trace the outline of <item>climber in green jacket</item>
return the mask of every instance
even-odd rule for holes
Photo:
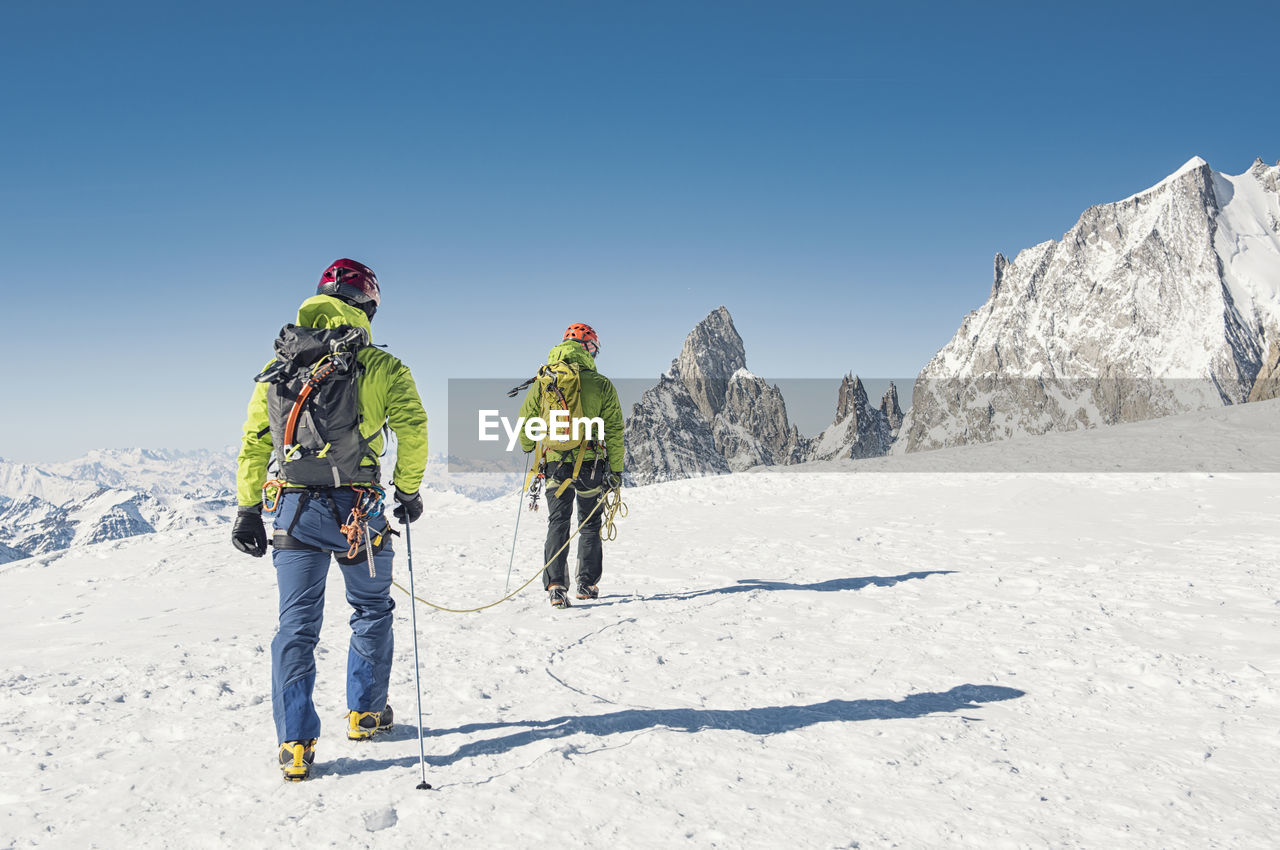
[[[320,634],[326,577],[335,557],[343,572],[347,598],[353,609],[347,669],[347,738],[365,740],[392,728],[393,713],[387,700],[393,653],[392,534],[383,510],[379,461],[385,426],[397,435],[393,515],[405,524],[423,515],[423,502],[418,492],[427,460],[427,418],[409,367],[371,343],[371,320],[380,302],[379,282],[367,266],[342,258],[324,271],[315,295],[301,304],[296,323],[285,326],[275,344],[277,356],[259,376],[248,407],[237,471],[238,510],[231,540],[239,551],[260,558],[268,551],[262,515],[268,466],[273,453],[280,470],[265,492],[268,509],[274,515],[273,560],[279,590],[279,624],[272,646],[272,698],[279,750],[278,762],[286,780],[299,781],[309,778],[321,723],[313,701],[316,671],[314,655]]]
[[[543,574],[543,580],[553,606],[560,608],[569,607],[567,572],[567,546],[575,498],[580,523],[587,517],[578,536],[577,559],[577,599],[596,599],[599,593],[598,585],[602,574],[601,511],[595,509],[605,490],[621,486],[624,463],[624,420],[616,389],[609,379],[597,371],[595,360],[600,351],[597,333],[589,325],[574,323],[566,330],[563,341],[550,350],[547,360],[548,364],[566,360],[579,368],[582,417],[603,419],[603,442],[593,440],[568,452],[546,451],[545,458],[535,458],[535,463],[545,462],[546,492],[548,503],[548,528],[544,556],[549,562]],[[524,399],[518,416],[525,420],[539,416],[542,409],[541,385],[535,382]],[[578,476],[560,496],[557,492],[563,482],[572,478],[579,451],[582,455]],[[524,451],[531,453],[537,446],[521,429],[520,440]]]

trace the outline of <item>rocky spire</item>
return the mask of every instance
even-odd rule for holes
[[[885,408],[897,410],[896,388],[891,385],[879,409],[871,406],[865,387],[858,376],[850,372],[842,380],[838,390],[836,415],[833,424],[816,437],[807,442],[805,459],[814,461],[847,458],[864,458],[882,456],[888,451],[893,439],[890,420]],[[901,413],[898,409],[897,416],[900,425]]]
[[[746,370],[744,345],[723,305],[712,312],[692,330],[668,373],[636,403],[626,425],[627,469],[631,483],[642,484],[741,470],[755,466],[794,463],[807,456],[808,442],[789,421],[781,390]]]
[[[843,378],[838,392],[837,407],[835,422],[842,422],[851,415],[857,416],[859,411],[865,409],[868,399],[865,389],[859,377],[850,373]]]
[[[672,375],[684,383],[702,415],[710,422],[723,408],[729,380],[738,370],[746,367],[744,344],[734,326],[730,314],[724,306],[720,306],[699,323],[687,336],[679,356],[673,364]]]
[[[899,429],[903,420],[903,413],[900,408],[897,389],[894,383],[890,382],[888,390],[883,397],[880,409],[886,418],[892,431],[896,433]]]

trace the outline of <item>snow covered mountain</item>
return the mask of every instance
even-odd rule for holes
[[[1164,416],[1171,413],[1246,401],[1270,342],[1280,338],[1280,165],[1268,167],[1260,160],[1240,176],[1222,175],[1197,156],[1157,185],[1124,200],[1090,208],[1064,237],[1023,250],[1011,261],[997,254],[992,291],[985,305],[967,316],[952,340],[928,363],[916,381],[911,408],[895,453]]]
[[[163,531],[197,528],[227,522],[235,513],[235,451],[171,451],[136,449],[93,450],[80,459],[45,465],[20,464],[0,459],[0,563],[75,547]],[[425,471],[422,490],[459,494],[479,502],[515,493],[523,482],[519,473],[451,472],[447,457],[433,456]],[[389,477],[392,469],[384,463],[384,473]]]
[[[229,452],[192,451],[188,452],[130,449],[94,451],[76,460],[44,466],[0,462],[0,563],[72,547],[121,539],[162,530],[193,528],[225,522],[234,512],[234,459]]]

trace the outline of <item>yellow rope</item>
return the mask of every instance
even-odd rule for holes
[[[559,555],[566,550],[570,543],[579,533],[588,521],[603,507],[605,511],[602,521],[602,540],[615,540],[617,535],[614,523],[615,517],[626,517],[627,509],[622,499],[620,487],[605,492],[598,501],[596,505],[581,522],[565,542],[544,564],[535,574],[514,591],[494,602],[478,607],[466,609],[457,609],[445,607],[413,595],[399,583],[393,580],[392,584],[414,600],[437,610],[449,613],[476,613],[496,606],[516,596],[536,580]]]
[[[617,532],[615,525],[615,518],[625,518],[629,511],[622,499],[621,486],[605,491],[600,500],[600,504],[604,504],[606,509],[602,522],[602,529],[601,534],[602,540],[609,541],[616,540]]]

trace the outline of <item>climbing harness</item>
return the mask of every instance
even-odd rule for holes
[[[372,521],[383,515],[385,503],[385,490],[377,485],[355,485],[347,487],[355,497],[347,519],[343,521],[331,496],[322,496],[331,507],[333,519],[348,543],[345,559],[339,555],[339,564],[350,565],[356,563],[361,547],[365,552],[370,578],[376,578],[375,553],[382,550],[384,538],[388,535],[398,536],[398,532],[388,526],[380,530],[371,526]],[[262,501],[264,514],[272,514],[279,511],[284,494],[297,493],[301,501],[292,521],[286,529],[276,528],[276,536],[271,543],[279,549],[304,549],[318,551],[324,551],[290,537],[309,502],[319,494],[329,493],[331,488],[315,488],[295,486],[274,478],[264,484]]]
[[[382,541],[382,533],[377,533],[376,538],[370,531],[369,522],[383,514],[385,492],[379,485],[350,487],[356,497],[346,522],[340,525],[340,529],[349,543],[347,558],[354,560],[364,542],[368,562],[370,579],[376,577],[373,555],[373,549]]]

